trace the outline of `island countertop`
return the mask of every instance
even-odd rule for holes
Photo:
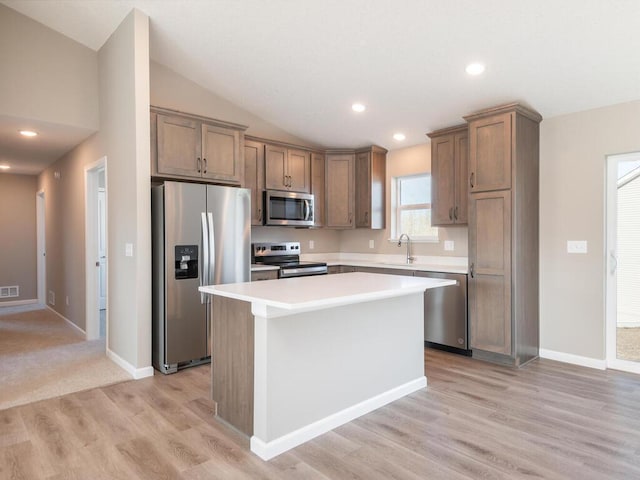
[[[324,275],[242,283],[204,286],[199,288],[201,292],[249,302],[263,309],[269,307],[290,313],[308,311],[395,297],[420,292],[432,288],[454,285],[456,281],[450,280],[355,272],[336,275]]]

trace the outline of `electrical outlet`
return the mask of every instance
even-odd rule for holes
[[[125,246],[125,256],[129,257],[133,257],[133,244],[131,243],[126,243]]]
[[[588,246],[587,241],[567,241],[567,253],[576,254],[586,254],[588,251]]]
[[[315,248],[315,244],[314,240],[309,240],[309,249],[312,250]]]
[[[48,298],[48,303],[53,306],[55,306],[55,294],[53,291],[49,291]]]
[[[369,240],[369,248],[371,248],[371,249],[375,248],[375,243],[373,239]]]
[[[69,296],[66,296],[65,299],[66,306],[69,306]]]
[[[447,251],[454,251],[454,241],[449,240],[445,240],[444,243],[444,250]]]

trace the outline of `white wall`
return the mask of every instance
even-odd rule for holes
[[[540,332],[541,348],[601,360],[605,358],[605,198],[606,174],[605,159],[607,155],[640,150],[640,101],[636,101],[548,119],[541,123],[540,190]],[[567,254],[566,240],[588,240],[588,254]]]
[[[149,85],[149,52],[148,17],[134,9],[124,20],[99,51],[100,103],[100,135],[103,141],[107,158],[108,284],[109,349],[136,368],[143,368],[151,365],[151,276],[150,166]],[[125,246],[128,242],[133,244],[133,257],[125,257]]]

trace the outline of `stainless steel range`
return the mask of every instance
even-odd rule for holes
[[[299,242],[283,242],[279,243],[256,243],[252,244],[252,263],[260,265],[273,265],[279,267],[278,278],[286,278],[327,274],[327,264],[322,262],[312,262],[300,261],[300,255],[301,251]]]

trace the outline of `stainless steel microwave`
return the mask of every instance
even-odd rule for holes
[[[264,207],[265,211],[264,222],[265,225],[287,226],[303,226],[310,227],[314,225],[314,195],[304,193],[268,190],[264,192]]]

